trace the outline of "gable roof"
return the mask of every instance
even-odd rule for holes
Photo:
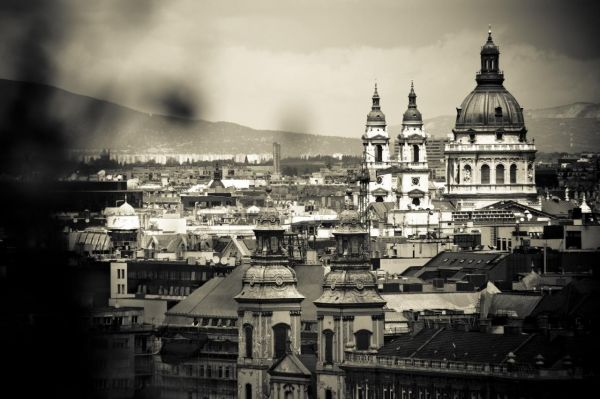
[[[275,376],[287,376],[311,378],[311,373],[304,365],[296,355],[292,353],[286,353],[283,357],[278,360],[269,368],[268,373]]]
[[[237,302],[232,298],[242,290],[242,278],[245,272],[250,266],[249,264],[243,264],[235,267],[231,273],[225,277],[220,277],[214,278],[200,287],[174,307],[167,312],[167,321],[169,315],[175,316],[194,317],[216,317],[237,318]],[[215,282],[207,286],[213,279]]]
[[[478,210],[507,210],[523,212],[527,210],[534,216],[541,217],[546,217],[554,219],[556,218],[554,215],[544,212],[520,203],[513,200],[503,200],[489,205],[481,208]]]

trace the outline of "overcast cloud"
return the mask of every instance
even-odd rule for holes
[[[486,41],[488,24],[492,24],[494,39],[501,49],[501,65],[506,77],[505,85],[526,109],[561,105],[578,101],[600,102],[600,47],[595,43],[600,32],[596,19],[599,14],[597,1],[358,1],[346,0],[324,1],[109,1],[87,2],[72,0],[52,2],[4,2],[0,7],[0,33],[4,39],[0,45],[0,77],[34,81],[109,100],[148,112],[177,113],[183,110],[188,117],[230,121],[254,127],[359,137],[363,129],[375,80],[378,84],[383,108],[390,124],[398,124],[406,106],[410,80],[414,80],[419,106],[425,117],[452,114],[475,85],[474,79],[479,63],[479,48]]]

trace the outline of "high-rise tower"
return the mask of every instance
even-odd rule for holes
[[[534,178],[535,145],[527,140],[523,109],[512,95],[503,86],[504,76],[499,67],[499,49],[492,40],[491,28],[486,42],[481,49],[481,68],[476,77],[477,86],[465,99],[457,111],[453,140],[445,146],[445,150],[447,174],[445,198],[455,202],[459,209],[474,209],[483,207],[502,200],[511,199],[532,207],[539,209]]]
[[[324,278],[322,295],[314,302],[317,308],[318,327],[317,391],[315,396],[319,398],[337,399],[346,397],[345,392],[344,373],[340,366],[344,361],[346,352],[370,353],[381,347],[384,342],[384,317],[383,308],[386,302],[377,292],[377,279],[371,269],[367,248],[368,233],[360,223],[360,216],[352,205],[352,193],[349,189],[347,193],[346,209],[340,215],[340,222],[333,232],[336,242],[336,252],[331,264],[331,270]]]

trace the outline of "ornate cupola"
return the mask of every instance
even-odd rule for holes
[[[422,116],[419,110],[417,109],[416,98],[417,97],[414,90],[414,85],[411,80],[411,89],[408,97],[409,99],[408,107],[403,116],[403,123],[402,121],[403,126],[411,125],[413,126],[417,126],[421,127],[423,125]]]
[[[241,292],[234,297],[238,305],[238,358],[237,369],[238,397],[249,397],[256,398],[265,396],[274,397],[279,390],[281,379],[289,377],[289,362],[297,366],[305,373],[297,356],[300,352],[301,342],[301,306],[304,296],[298,292],[296,273],[290,267],[283,244],[284,229],[280,224],[280,215],[273,205],[268,186],[266,205],[259,214],[254,232],[256,237],[257,247],[251,259],[251,265],[243,275]],[[309,381],[303,373],[300,380],[288,388],[296,392],[305,392]],[[305,394],[296,397],[305,398]]]
[[[367,250],[368,232],[360,223],[359,213],[352,206],[352,190],[347,190],[347,198],[345,210],[340,214],[339,223],[334,230],[336,245],[336,252],[331,262],[331,271],[325,275],[323,283],[323,293],[314,303],[317,309],[318,352],[316,369],[317,377],[317,397],[334,397],[332,393],[337,393],[336,397],[345,398],[346,384],[342,367],[349,353],[373,353],[384,344],[384,307],[386,302],[377,292],[377,279],[372,271]]]
[[[283,246],[284,242],[284,229],[280,224],[280,215],[274,206],[270,195],[271,188],[267,187],[267,197],[265,206],[257,217],[254,231],[256,239],[256,249],[251,259],[251,267],[247,270],[242,279],[243,285],[242,290],[235,298],[237,302],[254,301],[258,299],[265,301],[277,301],[283,299],[301,302],[304,298],[296,289],[297,279],[294,270],[289,267],[289,261]]]
[[[372,107],[370,111],[367,116],[367,127],[375,127],[386,128],[385,114],[381,111],[380,102],[380,98],[377,89],[377,84],[375,84],[374,93],[372,97]]]
[[[368,232],[360,223],[360,215],[354,208],[352,204],[352,191],[348,188],[345,210],[340,214],[339,223],[333,231],[336,243],[336,252],[331,261],[331,272],[326,275],[323,285],[323,295],[315,301],[316,305],[328,303],[343,307],[343,304],[354,305],[358,303],[379,306],[385,303],[377,291],[377,283],[375,275],[371,271],[371,266],[367,248]]]
[[[488,31],[488,37],[486,43],[482,46],[480,54],[481,54],[481,69],[476,78],[477,84],[502,84],[504,80],[503,72],[499,69],[499,47],[494,44],[492,38],[491,25]]]

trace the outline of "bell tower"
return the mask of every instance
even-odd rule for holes
[[[408,107],[403,116],[402,130],[398,137],[398,166],[397,209],[404,211],[432,209],[429,193],[429,172],[426,149],[427,136],[423,128],[422,116],[417,107],[414,86],[411,81]]]
[[[339,399],[346,398],[344,376],[344,371],[340,368],[348,353],[373,353],[384,344],[384,315],[383,308],[386,302],[378,293],[376,277],[372,271],[367,250],[368,231],[360,224],[360,214],[352,207],[352,191],[348,190],[345,210],[340,215],[340,223],[335,229],[336,250],[331,266],[331,270],[324,278],[322,294],[314,303],[317,308],[318,355],[316,368],[317,378],[317,388],[316,397],[321,398]]]
[[[234,297],[238,304],[239,355],[237,365],[238,399],[253,399],[267,397],[277,398],[293,391],[295,398],[306,398],[309,383],[299,383],[280,387],[276,379],[272,380],[273,367],[289,357],[294,364],[300,351],[301,305],[304,296],[298,292],[296,274],[288,265],[288,258],[283,248],[284,238],[284,230],[280,223],[280,215],[274,207],[270,195],[271,189],[267,188],[267,197],[266,206],[258,216],[255,231],[257,247],[251,259],[251,265],[245,273],[242,280],[242,291]]]
[[[386,123],[385,116],[381,110],[380,103],[380,99],[377,88],[376,83],[372,99],[372,107],[367,116],[367,121],[365,131],[362,137],[363,145],[363,161],[369,174],[369,202],[382,202],[393,201],[392,180],[391,174],[382,174],[378,175],[378,173],[391,166],[390,159],[390,152],[389,137],[386,128]]]

